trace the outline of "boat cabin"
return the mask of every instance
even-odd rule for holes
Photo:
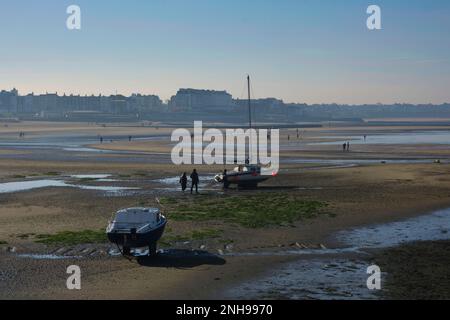
[[[125,229],[139,228],[145,226],[151,226],[156,225],[160,222],[161,218],[161,211],[157,208],[129,208],[127,209],[119,210],[116,214],[112,222],[112,229],[116,230]]]
[[[261,172],[261,167],[257,165],[239,165],[238,167],[234,168],[234,172],[241,172],[243,173],[250,172],[253,174],[260,174]]]

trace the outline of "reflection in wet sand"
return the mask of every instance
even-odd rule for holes
[[[104,186],[93,186],[74,184],[69,184],[63,181],[59,180],[43,179],[45,180],[35,180],[3,183],[0,183],[0,193],[10,193],[19,192],[42,188],[53,187],[69,187],[82,189],[87,190],[93,190],[109,192],[113,193],[118,192],[134,190],[139,190],[139,188],[126,187]]]

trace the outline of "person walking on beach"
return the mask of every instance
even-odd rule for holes
[[[229,184],[230,184],[228,180],[227,174],[227,170],[225,169],[224,168],[223,175],[223,179],[224,189],[228,189],[229,188]]]
[[[348,153],[350,150],[350,144],[351,143],[347,142],[346,146]]]
[[[190,176],[191,180],[191,195],[193,192],[194,186],[196,190],[196,194],[198,194],[198,190],[199,176],[196,169],[195,168]]]
[[[347,151],[346,150],[346,148],[347,146],[345,142],[342,146],[343,146],[343,152]]]
[[[179,181],[181,185],[183,193],[184,193],[187,187],[187,175],[185,171],[181,177],[180,176],[180,181]]]

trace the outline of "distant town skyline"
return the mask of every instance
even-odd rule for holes
[[[18,1],[1,1],[0,20],[0,89],[10,90],[15,87],[21,94],[55,92],[59,94],[104,95],[141,93],[158,95],[165,101],[177,93],[178,88],[225,90],[237,98],[245,98],[245,76],[251,74],[254,99],[272,97],[282,99],[287,103],[390,104],[396,103],[437,104],[450,102],[450,43],[447,39],[450,32],[450,2],[445,0],[375,1],[352,0],[344,1],[327,0],[313,1],[285,0],[237,1],[186,0],[118,1],[78,1],[45,0],[36,2]],[[366,27],[366,7],[371,4],[378,4],[382,10],[382,30],[369,31]],[[78,4],[82,11],[82,26],[80,31],[71,31],[66,28],[66,8],[72,4]]]
[[[225,96],[225,100],[229,102],[234,101],[247,108],[247,103],[248,97],[241,98],[234,96],[226,90],[203,89],[191,88],[181,88],[177,89],[176,93],[166,100],[161,98],[157,93],[151,93],[133,92],[129,94],[125,94],[118,92],[111,94],[96,93],[90,94],[71,93],[54,91],[36,92],[22,92],[14,87],[11,90],[0,88],[0,108],[11,102],[10,97],[27,98],[27,97],[42,98],[49,97],[66,98],[120,98],[131,98],[135,97],[140,98],[149,98],[156,99],[158,106],[176,104],[175,102],[182,96],[181,105],[185,106],[192,103],[192,96],[197,96],[206,97],[208,98],[200,103],[206,108],[218,104],[225,107],[231,105],[227,103],[219,103]],[[369,106],[373,105],[388,106],[402,105],[417,106],[425,106],[429,105],[438,106],[444,105],[448,107],[450,102],[434,103],[410,103],[406,102],[388,103],[364,103],[354,104],[329,102],[321,103],[311,103],[291,101],[287,102],[279,97],[257,97],[251,96],[252,103],[259,102],[266,102],[278,104],[302,106],[302,105],[317,106],[335,105],[348,106]],[[1,101],[5,97],[7,102]]]

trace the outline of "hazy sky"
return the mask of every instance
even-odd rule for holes
[[[287,102],[388,103],[394,102],[435,103],[450,102],[450,1],[446,0],[219,0],[130,0],[126,1],[102,0],[44,0],[36,1],[14,0],[0,0],[0,89],[18,88],[20,93],[43,92],[94,94],[131,93],[136,92],[159,95],[166,100],[180,88],[185,87],[226,90],[238,98],[245,98],[245,77],[248,72],[253,78],[254,97],[279,97]],[[66,27],[66,7],[72,4],[80,5],[82,12],[82,30],[70,32]],[[366,10],[369,4],[378,4],[382,10],[382,31],[369,31],[366,26]]]

